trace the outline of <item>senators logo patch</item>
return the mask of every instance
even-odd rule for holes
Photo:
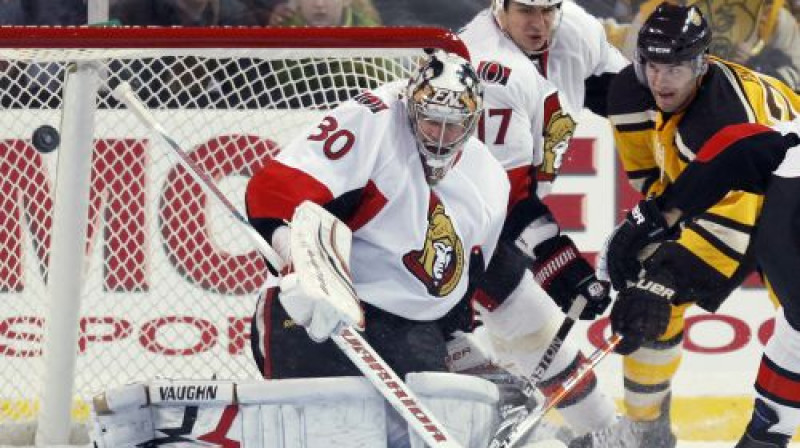
[[[539,180],[549,181],[554,179],[560,168],[563,156],[566,152],[576,127],[576,123],[570,114],[563,110],[558,98],[557,94],[553,94],[545,100],[544,128],[543,135],[544,139],[543,152],[543,161],[539,169],[537,176]]]
[[[462,242],[456,232],[453,224],[444,207],[436,196],[431,194],[428,216],[428,225],[424,245],[421,250],[413,250],[403,256],[403,262],[407,269],[424,284],[431,295],[438,297],[444,297],[454,290],[462,275],[464,266],[464,252]]]
[[[504,66],[496,61],[481,61],[478,66],[477,73],[481,80],[487,83],[506,85],[511,73],[511,68]]]
[[[372,113],[376,113],[387,109],[388,107],[379,97],[368,91],[365,91],[353,97],[354,101],[367,107]]]

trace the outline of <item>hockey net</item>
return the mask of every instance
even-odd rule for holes
[[[424,48],[442,48],[466,55],[462,42],[443,30],[420,28],[310,29],[0,28],[0,97],[0,192],[0,443],[30,443],[33,425],[48,403],[47,373],[70,364],[63,359],[74,356],[75,373],[70,415],[75,422],[87,420],[89,397],[107,388],[153,377],[242,379],[259,377],[250,355],[250,322],[257,294],[269,273],[226,209],[207,196],[161,141],[110,95],[112,88],[126,80],[165,128],[243,212],[243,193],[248,177],[290,141],[315,124],[327,110],[369,88],[409,76]],[[52,327],[50,320],[75,320],[52,310],[75,297],[65,297],[64,271],[68,280],[79,279],[78,319],[72,324]],[[91,76],[90,89],[77,89],[89,109],[64,95],[75,71]],[[62,166],[86,157],[88,192],[80,187]],[[84,218],[85,228],[64,228],[58,215],[62,209]],[[76,238],[81,249],[55,257],[54,244]],[[46,124],[60,131],[60,146],[48,153],[48,135]],[[90,129],[88,149],[82,143],[80,129]],[[67,392],[73,378],[60,377]],[[58,349],[57,341],[70,342]]]

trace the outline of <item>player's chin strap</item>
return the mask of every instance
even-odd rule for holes
[[[550,396],[536,402],[530,401],[522,408],[513,409],[507,414],[513,417],[502,422],[495,435],[489,444],[489,448],[512,448],[516,446],[536,427],[546,414],[564,400],[567,396],[594,368],[597,364],[616,348],[622,338],[619,334],[613,334],[602,346],[595,350],[581,366],[562,382]],[[530,381],[523,391],[530,397],[535,397],[535,385]],[[570,319],[569,315],[577,308],[574,303],[559,330],[559,334]],[[581,311],[577,311],[569,326],[570,328]],[[537,369],[547,357],[547,351]],[[537,376],[535,371],[531,378]],[[576,302],[583,298],[579,297]],[[528,391],[532,391],[530,396]],[[558,335],[554,341],[558,339]]]
[[[331,337],[334,342],[424,441],[430,447],[461,448],[460,444],[448,434],[444,427],[422,403],[416,395],[379,355],[360,334],[350,326],[341,325]],[[113,92],[114,96],[123,103],[148,127],[159,135],[179,157],[184,166],[207,193],[215,196],[226,209],[242,224],[246,234],[271,266],[278,272],[282,272],[285,262],[282,258],[249,223],[246,219],[215,185],[207,174],[201,171],[175,140],[167,132],[140,100],[127,82],[122,82]],[[334,250],[330,253],[330,245],[320,244],[326,252],[320,254],[330,262],[327,267],[336,272],[338,279],[350,281],[348,272],[344,272],[339,254]],[[351,294],[356,297],[351,283],[347,285],[338,284],[345,289],[349,289]],[[340,293],[341,288],[337,288],[334,292]]]

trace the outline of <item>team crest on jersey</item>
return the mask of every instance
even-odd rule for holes
[[[365,91],[353,97],[354,101],[365,106],[373,113],[379,112],[388,108],[384,101],[370,91]]]
[[[554,93],[545,100],[544,129],[543,162],[536,177],[540,180],[553,180],[561,166],[563,156],[566,152],[576,127],[576,122],[568,112],[564,111],[560,104],[557,94]]]
[[[431,194],[428,216],[428,226],[422,250],[413,250],[403,255],[403,262],[407,269],[424,284],[431,295],[441,297],[448,295],[458,284],[464,269],[464,254],[463,245],[460,238],[457,234],[451,219],[446,213],[444,206],[436,196]]]
[[[481,80],[487,83],[506,85],[510,76],[511,68],[504,66],[498,62],[494,61],[481,61],[478,66],[477,73]]]

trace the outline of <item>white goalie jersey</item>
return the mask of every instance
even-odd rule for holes
[[[331,112],[304,138],[297,139],[250,180],[247,193],[248,212],[251,218],[289,219],[295,207],[305,200],[332,206],[353,232],[350,266],[355,289],[362,300],[386,311],[412,320],[433,320],[444,316],[466,294],[471,250],[477,246],[486,254],[493,253],[504,220],[508,197],[508,181],[501,167],[477,138],[468,139],[459,160],[443,179],[433,186],[428,185],[401,94],[405,83],[397,82],[360,95]]]

